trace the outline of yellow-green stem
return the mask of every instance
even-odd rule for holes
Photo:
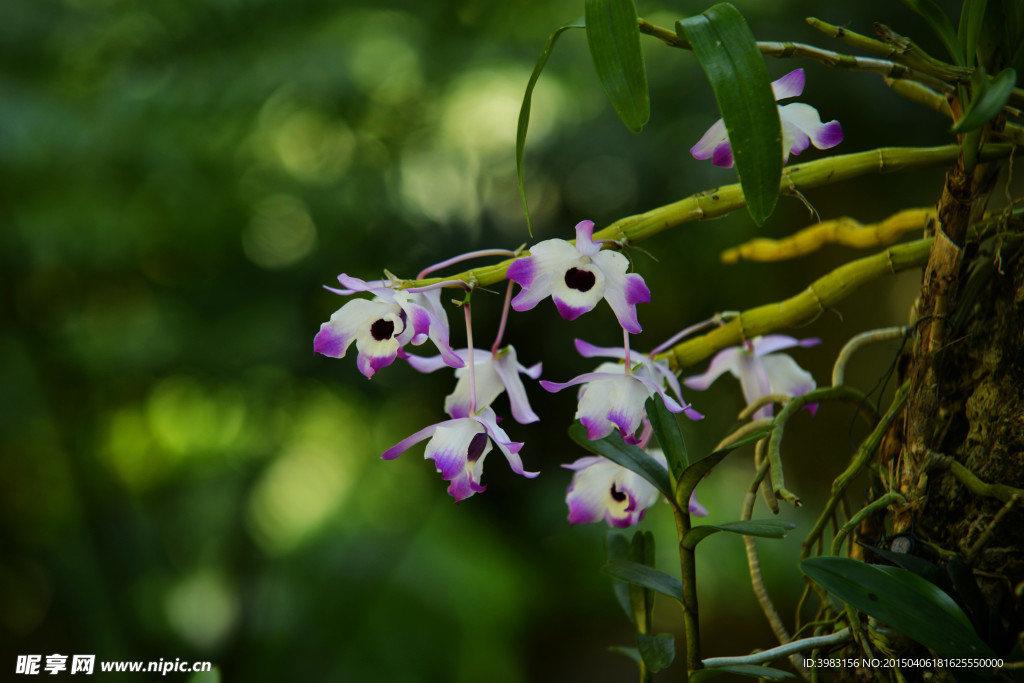
[[[683,612],[686,647],[686,663],[688,675],[698,669],[702,668],[699,629],[699,609],[697,597],[695,555],[694,550],[684,546],[683,539],[692,527],[688,509],[688,500],[674,506],[678,537],[684,614]]]
[[[794,194],[812,188],[840,182],[873,172],[884,173],[923,169],[949,164],[957,158],[960,148],[956,145],[926,148],[886,148],[829,157],[784,168],[779,190],[783,194]],[[624,246],[647,239],[665,230],[682,224],[719,217],[746,206],[739,183],[702,192],[641,214],[621,219],[594,234],[594,239],[612,240]],[[419,287],[457,279],[475,286],[488,286],[505,279],[507,269],[515,259],[508,259],[499,263],[470,270],[454,275],[417,280],[404,280],[397,283],[398,288]],[[1010,156],[1012,146],[1003,144],[983,145],[980,159],[984,161]],[[528,255],[525,251],[520,257]]]

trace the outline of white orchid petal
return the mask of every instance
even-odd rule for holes
[[[586,427],[589,439],[593,440],[603,438],[617,427],[623,435],[633,434],[640,425],[643,417],[646,400],[653,394],[653,390],[636,376],[623,374],[605,379],[589,382],[581,393],[575,417]]]
[[[763,335],[752,340],[753,352],[756,357],[764,356],[782,350],[802,345],[800,339],[785,335]]]
[[[601,245],[594,242],[592,235],[593,235],[594,222],[589,220],[585,220],[580,222],[575,226],[576,238],[575,248],[580,255],[585,256],[593,256],[601,251]]]
[[[702,137],[690,150],[692,156],[698,160],[702,160],[711,158],[717,147],[721,144],[728,141],[728,137],[725,125],[723,119],[719,119],[710,127]]]
[[[741,352],[740,348],[732,347],[718,352],[711,361],[707,370],[701,374],[684,378],[683,382],[687,387],[698,390],[706,389],[719,377],[727,371],[734,371],[737,361],[737,357]]]
[[[771,393],[772,389],[763,363],[764,359],[755,357],[748,353],[741,353],[737,360],[737,368],[745,401],[749,405],[761,397]]]
[[[784,76],[772,82],[772,89],[776,101],[793,97],[799,96],[803,91],[805,83],[805,74],[803,68],[799,68],[790,72]]]
[[[637,318],[636,303],[650,303],[651,297],[649,289],[641,276],[635,273],[626,274],[628,259],[620,253],[606,250],[594,257],[594,261],[603,271],[607,280],[603,294],[624,330],[636,334],[642,331]]]
[[[786,354],[774,354],[761,359],[773,393],[780,393],[795,396],[803,394],[815,388],[816,383],[812,375],[798,365],[796,361]]]
[[[529,403],[523,383],[519,376],[520,369],[514,348],[509,346],[495,359],[492,365],[496,375],[500,380],[508,394],[513,417],[521,424],[527,424],[541,420],[532,409]]]
[[[827,149],[833,147],[841,142],[843,138],[841,127],[837,121],[822,123],[818,112],[813,106],[802,103],[794,103],[779,107],[780,118],[784,124],[789,123],[803,132],[818,149]]]

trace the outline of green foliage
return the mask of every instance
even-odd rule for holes
[[[967,616],[951,598],[932,583],[904,569],[897,567],[871,565],[847,558],[833,557],[818,557],[804,560],[800,567],[807,576],[840,599],[931,649],[940,657],[994,657],[990,648],[980,640]]]
[[[638,632],[636,635],[638,651],[649,671],[657,673],[671,665],[675,657],[675,638],[670,634],[664,634],[650,635]]]
[[[796,525],[792,523],[768,519],[770,520],[745,520],[713,525],[699,525],[692,528],[683,539],[684,546],[690,549],[695,548],[700,541],[720,531],[749,536],[780,539],[785,537]]]
[[[630,561],[631,542],[624,533],[614,530],[609,530],[606,535],[606,561],[621,560]],[[617,580],[612,582],[616,599],[623,611],[632,623],[636,623],[632,606],[630,584]]]
[[[674,414],[668,410],[662,398],[657,395],[647,400],[646,413],[651,424],[654,434],[666,457],[672,477],[676,480],[681,476],[689,464],[686,448]]]
[[[961,66],[965,65],[963,48],[957,39],[957,35],[948,16],[940,6],[933,0],[902,0],[905,4],[927,21],[935,33],[943,43],[954,63]]]
[[[972,82],[974,86],[972,98],[968,107],[964,114],[952,128],[951,132],[959,134],[979,129],[1000,113],[1009,100],[1016,83],[1016,71],[1012,68],[1006,68],[991,79],[985,76],[983,68],[979,70]]]
[[[533,93],[538,80],[559,37],[566,31],[573,28],[585,28],[582,23],[564,25],[555,30],[549,37],[534,67],[526,87],[518,118],[516,138],[516,165],[518,188],[528,228],[528,232],[532,237],[532,228],[524,182],[524,170],[523,166],[526,140],[529,124]]]
[[[683,604],[682,583],[670,575],[646,565],[634,562],[619,560],[614,560],[607,563],[601,570],[607,574],[617,579],[639,586],[645,587],[672,598]]]
[[[636,626],[639,633],[650,633],[653,618],[654,598],[653,590],[634,584],[630,584],[629,595],[633,622]],[[652,531],[638,531],[634,533],[629,549],[627,561],[652,568],[655,563],[655,539]]]
[[[780,121],[766,66],[755,39],[742,16],[731,4],[721,3],[696,16],[677,21],[677,33],[690,43],[711,84],[728,133],[735,165],[751,217],[759,226],[771,215],[777,202],[782,165],[782,137]]]
[[[594,67],[609,100],[625,125],[634,133],[639,133],[650,117],[650,102],[645,64],[640,47],[640,36],[637,23],[637,12],[633,0],[586,0],[585,20],[588,44]]]

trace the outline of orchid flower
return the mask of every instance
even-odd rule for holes
[[[504,390],[508,393],[513,417],[521,424],[536,422],[540,419],[531,408],[520,375],[524,374],[535,380],[539,378],[543,366],[539,363],[528,368],[518,363],[515,349],[510,345],[493,353],[477,349],[473,354],[476,390],[476,403],[478,407],[489,406]],[[445,398],[444,411],[453,418],[469,417],[471,399],[468,365],[455,370],[457,381],[454,391]],[[421,372],[433,372],[447,365],[441,355],[429,358],[410,355],[406,358],[412,367]],[[464,362],[468,361],[468,348],[453,352]]]
[[[344,296],[359,292],[368,292],[374,295],[373,299],[356,299],[348,302],[333,314],[328,322],[323,323],[314,340],[314,352],[331,357],[343,358],[354,340],[358,352],[357,367],[368,379],[380,369],[389,365],[399,356],[404,356],[404,345],[411,343],[417,346],[430,338],[440,351],[445,363],[453,367],[461,367],[464,363],[450,347],[448,322],[440,302],[440,291],[412,292],[393,289],[381,281],[367,282],[341,273],[338,279],[346,289],[327,288]]]
[[[646,401],[656,394],[660,396],[669,410],[674,413],[683,412],[692,419],[703,419],[701,414],[682,402],[678,382],[669,369],[641,355],[630,352],[630,363],[638,363],[629,369],[624,364],[605,362],[593,372],[584,374],[564,383],[542,380],[540,386],[553,393],[571,386],[583,385],[579,393],[578,409],[575,415],[587,430],[587,438],[591,440],[601,439],[617,428],[625,439],[629,439],[643,422]],[[626,357],[624,348],[601,348],[577,339],[575,348],[586,357],[597,356]],[[667,382],[676,394],[678,401],[667,394],[663,386]]]
[[[798,155],[812,144],[819,149],[828,149],[837,145],[843,140],[843,131],[838,121],[834,120],[827,123],[822,123],[817,110],[809,105],[801,103],[792,103],[777,107],[781,123],[783,164],[787,162],[790,154]],[[733,156],[724,121],[720,118],[708,130],[700,140],[690,151],[694,158],[701,160],[711,158],[714,166],[733,167]],[[798,68],[772,83],[772,87],[776,101],[798,96],[803,92],[805,81],[804,69]]]
[[[506,458],[513,471],[528,478],[537,477],[539,472],[526,472],[518,454],[524,444],[512,441],[498,425],[496,416],[492,408],[486,407],[476,415],[448,420],[431,425],[402,440],[382,454],[384,461],[396,458],[413,445],[430,437],[425,452],[425,459],[432,459],[444,480],[449,481],[448,493],[455,498],[456,503],[477,493],[484,491],[486,487],[480,483],[485,458],[492,448],[492,440]]]
[[[808,347],[818,345],[822,340],[815,338],[800,340],[785,335],[765,335],[739,346],[725,349],[716,354],[705,373],[683,379],[687,387],[699,390],[705,389],[720,376],[727,371],[740,380],[744,397],[748,405],[762,396],[773,393],[795,396],[808,392],[817,386],[812,375],[803,369],[788,355],[775,352],[794,347]],[[754,420],[773,416],[773,408],[769,403],[754,414]],[[806,406],[813,414],[817,406],[813,404]]]
[[[587,456],[562,467],[575,471],[572,481],[567,491],[566,500],[569,510],[569,523],[574,524],[594,522],[605,520],[610,526],[619,527],[633,526],[642,519],[647,509],[657,502],[660,495],[655,487],[637,474],[601,456]],[[689,502],[689,512],[697,516],[707,516],[707,510],[698,501],[694,491]],[[667,470],[667,463],[664,454],[659,449],[651,449],[648,453]]]
[[[650,292],[642,277],[635,273],[627,274],[629,263],[627,258],[616,251],[601,249],[601,245],[593,240],[594,222],[587,220],[576,224],[576,245],[565,240],[557,239],[544,240],[531,248],[529,257],[517,259],[508,269],[506,277],[523,287],[511,304],[516,311],[530,310],[546,297],[551,296],[561,316],[570,321],[593,309],[602,298],[607,300],[622,327],[629,332],[638,334],[641,330],[636,313],[636,304],[650,302]]]

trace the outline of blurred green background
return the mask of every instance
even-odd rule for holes
[[[469,248],[515,247],[528,241],[515,182],[514,139],[519,103],[535,59],[552,29],[583,16],[580,0],[331,2],[327,0],[16,0],[0,4],[0,311],[0,667],[13,667],[16,654],[95,653],[100,660],[212,660],[230,681],[495,681],[632,680],[632,664],[606,648],[630,642],[631,632],[602,574],[604,525],[569,528],[563,497],[571,474],[558,466],[582,455],[564,434],[575,408],[571,396],[527,388],[542,424],[506,426],[538,480],[518,478],[492,453],[484,479],[489,490],[455,507],[419,446],[394,462],[380,462],[380,451],[441,417],[451,374],[421,376],[399,363],[367,382],[353,362],[312,355],[312,336],[343,300],[324,289],[341,271],[370,280],[387,268],[403,277]],[[638,137],[618,122],[593,74],[582,31],[563,35],[536,92],[525,164],[536,237],[569,237],[574,223],[589,217],[600,225],[736,179],[734,173],[692,159],[687,150],[719,115],[693,56],[645,38],[654,115]],[[633,344],[646,349],[717,310],[746,308],[790,295],[850,256],[835,248],[793,265],[718,265],[717,252],[756,234],[749,217],[740,214],[667,232],[630,254],[655,295],[639,312],[645,331]],[[769,60],[773,78],[801,65],[808,71],[805,100],[844,125],[843,153],[885,145],[945,144],[947,122],[891,96],[879,77]],[[772,643],[750,589],[740,540],[716,537],[705,543],[699,567],[706,655],[737,654]],[[879,19],[940,53],[919,19],[889,2],[825,3],[737,1],[758,37],[837,47],[801,21],[811,14],[864,33]],[[606,306],[569,325],[546,303],[512,318],[507,336],[527,364],[544,360],[546,378],[561,382],[592,367],[572,351],[572,338],[615,345],[620,335]],[[802,415],[792,433],[793,487],[809,502],[803,511],[782,511],[804,530],[859,433],[848,409],[825,407],[814,421]],[[904,322],[918,275],[883,281],[795,335],[825,337],[824,345],[795,354],[824,383],[842,340],[867,328]],[[807,194],[824,219],[849,214],[866,221],[936,201],[943,174],[941,169],[913,176],[873,177]],[[732,425],[742,402],[737,382],[725,378],[707,393],[687,396],[709,419],[685,426],[693,451],[708,450]],[[697,489],[716,521],[736,519],[751,467],[744,453]],[[769,587],[786,606],[801,586],[794,567],[800,530],[784,543],[762,544]],[[851,369],[865,390],[883,378],[896,350],[893,345],[860,355]],[[813,220],[799,200],[785,199],[761,233],[782,236]],[[640,14],[664,27],[707,6],[689,1],[639,4]],[[671,514],[660,504],[643,524],[659,534],[662,569],[673,571]],[[482,294],[474,300],[477,336],[489,344],[502,296]],[[677,608],[665,604],[657,628],[677,630]]]

